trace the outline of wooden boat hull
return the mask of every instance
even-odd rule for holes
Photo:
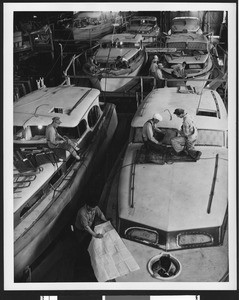
[[[117,117],[114,105],[110,104],[107,104],[98,127],[96,134],[91,143],[83,160],[79,162],[74,163],[69,175],[69,180],[61,184],[61,189],[58,191],[51,191],[36,209],[31,212],[33,220],[33,222],[15,242],[14,245],[14,276],[15,282],[21,281],[25,269],[33,263],[43,252],[54,241],[66,224],[70,223],[75,212],[80,203],[80,198],[82,194],[84,186],[99,163],[104,154],[117,126]],[[40,215],[34,219],[34,214],[38,214]],[[42,212],[37,211],[42,208]]]

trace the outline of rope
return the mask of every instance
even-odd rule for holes
[[[59,55],[52,67],[44,77],[47,78],[51,72],[55,67],[57,63],[61,57],[61,55]],[[71,32],[69,32],[68,38],[66,40],[65,46],[63,48],[62,53],[63,53],[65,48],[66,48],[68,40],[69,40]]]

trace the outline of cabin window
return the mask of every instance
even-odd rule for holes
[[[171,43],[167,43],[167,48],[171,48],[182,49],[186,49],[186,43],[184,42],[169,42]]]
[[[188,42],[187,48],[190,49],[202,51],[206,51],[207,49],[207,45],[206,43],[202,43],[196,42],[198,43],[192,42]]]
[[[38,125],[40,126],[28,126],[25,128],[18,126],[14,126],[14,138],[15,140],[19,140],[23,139],[27,141],[32,140],[38,140],[44,138],[45,138],[45,134],[46,126],[42,126]]]
[[[157,244],[158,242],[158,233],[155,231],[148,229],[140,227],[130,227],[132,228],[128,228],[125,232],[125,236],[130,239],[137,240],[143,242],[148,242],[152,244]]]
[[[202,65],[200,64],[189,64],[188,67],[188,69],[202,69]]]
[[[31,133],[33,138],[36,137],[41,136],[45,136],[46,126],[31,126]]]
[[[204,245],[204,246],[213,244],[213,237],[209,234],[205,232],[184,232],[186,233],[178,234],[177,237],[177,244],[181,247],[183,248],[188,247],[198,247]]]
[[[98,120],[99,119],[101,114],[100,113],[100,108],[96,105],[94,106],[90,109],[90,110],[88,114],[88,123],[90,128],[93,128],[96,124]]]
[[[79,138],[79,135],[77,126],[75,127],[58,127],[57,131],[58,131],[60,135],[64,136],[64,135],[71,139],[75,139]]]
[[[197,140],[196,145],[203,146],[215,146],[222,147],[226,146],[225,143],[225,132],[223,131],[218,130],[214,130],[198,129],[198,136]]]
[[[80,137],[84,134],[87,128],[87,124],[85,119],[83,119],[83,121],[82,119],[78,125],[78,129]]]

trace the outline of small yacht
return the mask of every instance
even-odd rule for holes
[[[97,73],[94,68],[92,72],[91,68],[86,63],[83,68],[85,74],[90,76],[90,80],[93,87],[103,91],[113,92],[114,91],[125,91],[128,85],[137,80],[133,77],[138,75],[142,67],[146,61],[147,57],[143,43],[143,36],[139,34],[121,33],[123,34],[113,34],[107,35],[100,40],[100,46],[95,53],[95,58],[98,64]],[[117,58],[121,58],[125,63],[121,65],[117,65]]]
[[[103,104],[99,102],[99,90],[69,85],[61,85],[48,88],[44,86],[20,98],[18,102],[14,102],[14,151],[13,182],[14,232],[14,276],[15,282],[21,281],[24,274],[31,269],[32,265],[56,238],[64,227],[70,222],[77,208],[79,207],[84,187],[91,175],[100,163],[113,136],[117,125],[117,117],[115,106],[109,103]],[[59,134],[69,137],[79,149],[80,160],[76,160],[68,151],[49,148],[45,136],[46,126],[51,123],[53,117],[60,117],[61,123],[58,129]]]
[[[165,47],[165,53],[162,62],[164,66],[163,71],[164,77],[170,79],[175,79],[172,75],[175,66],[186,61],[185,74],[188,78],[186,80],[177,80],[168,82],[168,86],[174,86],[181,85],[185,81],[187,85],[203,88],[206,84],[212,72],[213,68],[213,62],[211,54],[211,45],[208,39],[203,34],[191,33],[176,33],[178,34],[173,34],[167,37]]]
[[[108,180],[101,198],[101,204],[108,218],[112,218],[113,223],[128,249],[139,265],[140,269],[115,279],[119,282],[156,282],[160,281],[185,282],[215,282],[228,280],[229,265],[228,250],[228,146],[227,142],[228,130],[227,112],[220,96],[216,91],[205,89],[198,94],[184,86],[155,89],[151,92],[140,105],[132,121],[130,135],[126,150]],[[182,108],[194,118],[198,131],[198,138],[195,148],[202,152],[201,158],[197,161],[186,155],[176,156],[170,153],[171,146],[170,139],[176,135],[182,124],[182,119],[176,117],[173,113],[176,108]],[[142,138],[142,129],[145,122],[152,118],[155,112],[161,113],[163,119],[159,124],[159,128],[165,130],[166,134],[163,141],[164,151],[152,152],[144,146]],[[171,270],[166,274],[159,272],[158,265],[163,256],[169,261]],[[109,201],[104,201],[107,195]]]
[[[89,41],[96,40],[107,34],[112,33],[116,25],[117,27],[122,23],[122,19],[117,12],[105,12],[97,11],[95,12],[81,12],[75,13],[73,19],[73,23],[71,27],[74,39],[74,40],[87,42]]]
[[[143,43],[146,44],[151,43],[156,41],[160,33],[160,29],[157,23],[157,18],[153,16],[133,16],[129,21],[129,23],[126,29],[126,32],[136,34],[141,34],[143,37]]]

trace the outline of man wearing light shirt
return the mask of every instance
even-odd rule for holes
[[[153,115],[152,119],[149,120],[144,124],[142,132],[142,138],[144,143],[148,149],[155,150],[157,151],[162,150],[162,141],[164,137],[165,134],[158,128],[157,128],[156,124],[157,124],[164,119],[162,117],[159,113],[157,113]]]

